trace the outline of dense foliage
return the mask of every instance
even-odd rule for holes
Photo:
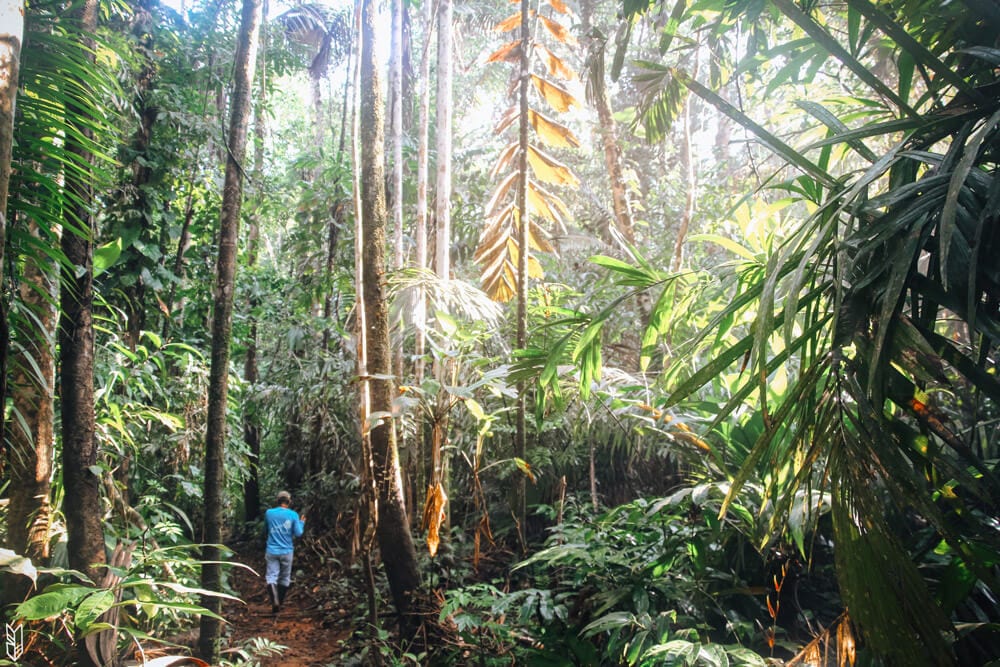
[[[239,9],[231,2],[164,7],[151,0],[101,2],[97,32],[89,35],[59,0],[40,0],[25,8],[4,265],[6,407],[0,530],[4,613],[35,632],[28,653],[55,665],[120,660],[126,648],[179,639],[215,599],[235,596],[231,568],[217,591],[198,586],[207,514],[222,509],[233,545],[259,534],[261,511],[278,488],[290,488],[310,515],[308,540],[335,547],[315,588],[334,598],[365,590],[351,614],[343,664],[738,665],[789,664],[978,665],[1000,660],[997,626],[1000,295],[997,156],[1000,145],[1000,12],[991,0],[842,0],[649,0],[455,4],[453,100],[429,92],[431,108],[452,104],[455,122],[450,182],[419,181],[421,154],[436,164],[434,121],[421,138],[422,57],[436,77],[437,3],[404,2],[402,124],[385,131],[401,133],[403,188],[387,197],[403,203],[402,263],[377,276],[390,320],[391,369],[366,368],[361,252],[391,252],[365,245],[363,137],[379,114],[356,114],[371,79],[361,77],[355,12],[315,3],[269,8],[255,77],[231,337],[222,504],[206,508],[204,479],[217,260]],[[94,282],[94,442],[108,570],[102,581],[71,569],[73,520],[63,485],[65,416],[55,310],[59,289],[92,270]],[[420,599],[391,623],[378,610],[398,592],[370,565],[384,563],[374,541],[379,494],[397,473],[419,555]],[[93,268],[68,262],[58,239],[69,233],[89,244]],[[450,239],[435,237],[433,198],[449,190]],[[250,662],[282,649],[264,638],[229,655]],[[369,386],[391,386],[391,406],[369,413]],[[372,431],[392,429],[393,449],[372,451]],[[443,242],[450,265],[445,276],[429,258]]]

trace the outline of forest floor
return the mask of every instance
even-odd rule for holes
[[[232,653],[241,650],[247,653],[253,653],[251,642],[258,637],[286,647],[279,655],[267,657],[261,652],[254,660],[263,667],[317,667],[343,664],[344,644],[353,634],[352,619],[356,599],[335,599],[335,591],[344,591],[346,587],[329,585],[339,576],[336,559],[323,556],[330,551],[320,542],[310,542],[308,538],[297,546],[293,568],[293,583],[279,612],[273,615],[265,589],[263,548],[258,541],[233,544],[235,561],[252,568],[236,567],[232,570],[232,585],[243,602],[225,601],[223,615],[229,623],[227,641]]]

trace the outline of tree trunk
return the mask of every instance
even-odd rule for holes
[[[375,49],[375,0],[364,0],[362,7],[361,118],[361,206],[363,225],[363,306],[366,330],[368,371],[372,414],[391,414],[396,385],[390,376],[392,360],[389,343],[388,308],[385,279],[385,250],[387,217],[384,173],[384,122],[378,59]],[[393,419],[385,417],[369,425],[378,494],[378,520],[377,535],[391,593],[400,618],[401,633],[411,638],[420,622],[414,611],[414,597],[420,584],[415,549],[409,529],[402,491],[399,463]]]
[[[153,228],[153,210],[146,191],[154,174],[148,153],[153,127],[160,109],[149,97],[156,75],[152,12],[158,0],[141,0],[137,3],[132,32],[143,60],[143,64],[135,82],[135,102],[139,117],[139,126],[133,136],[131,147],[135,157],[131,165],[132,179],[127,205],[135,213],[134,224],[141,230],[138,239],[148,239],[147,231]],[[146,258],[133,247],[129,253],[123,274],[135,276],[135,281],[123,288],[126,325],[125,342],[134,351],[142,331],[146,326],[146,287],[142,274]]]
[[[518,237],[517,335],[516,348],[524,350],[527,346],[527,316],[529,237],[530,222],[527,201],[528,164],[527,159],[529,142],[528,93],[530,74],[530,43],[529,0],[521,0],[521,51],[519,81],[519,139],[517,207],[518,211],[517,229]],[[525,459],[526,445],[527,382],[519,379],[514,449],[514,456],[521,460]],[[518,534],[523,551],[525,543],[524,537],[526,482],[524,474],[517,473],[514,478],[512,509],[518,525]]]
[[[427,225],[428,211],[429,133],[429,95],[431,38],[433,34],[433,13],[432,2],[424,2],[422,10],[423,22],[426,28],[427,42],[423,50],[418,84],[419,112],[417,171],[417,194],[415,240],[415,265],[420,270],[428,269]],[[418,386],[422,383],[425,367],[424,356],[425,352],[426,300],[425,290],[422,281],[418,288],[414,312],[415,342],[415,381]]]
[[[422,17],[426,32],[426,42],[422,53],[417,95],[419,100],[417,171],[417,196],[415,230],[415,267],[422,272],[428,269],[428,245],[427,241],[429,162],[429,126],[430,122],[429,103],[430,59],[433,31],[433,2],[423,2]],[[413,316],[415,333],[414,362],[414,384],[420,388],[424,378],[426,366],[426,292],[423,280],[419,280],[416,292]],[[427,487],[425,443],[425,415],[422,410],[416,414],[415,459],[413,484],[419,494]]]
[[[4,266],[4,249],[6,245],[6,217],[12,154],[15,105],[18,83],[21,47],[23,36],[25,4],[23,0],[0,0],[0,267]],[[0,298],[0,396],[6,396],[6,365],[8,346],[8,328],[4,302]],[[0,410],[0,434],[4,433],[4,411]],[[3,276],[0,270],[0,293],[3,293]],[[4,447],[0,441],[0,451]]]
[[[249,405],[249,411],[244,409],[243,422],[244,441],[248,450],[248,475],[244,483],[244,515],[247,522],[254,521],[260,517],[261,503],[259,484],[260,427],[255,406]],[[266,88],[266,67],[264,59],[266,52],[266,38],[262,36],[261,41],[262,52],[261,81],[261,98],[255,107],[254,126],[255,135],[254,152],[254,175],[258,188],[263,189],[264,168],[265,117],[263,111]],[[258,348],[258,323],[256,313],[259,301],[256,290],[252,290],[248,305],[249,335],[244,363],[244,376],[247,386],[252,389],[258,378],[257,352]],[[255,204],[257,208],[249,218],[247,238],[247,268],[251,271],[257,262],[260,208],[265,194],[258,189]]]
[[[64,503],[68,542],[67,546],[69,566],[82,571],[98,582],[103,570],[99,565],[106,562],[101,516],[100,479],[93,469],[97,463],[95,432],[93,295],[93,245],[95,233],[91,210],[93,195],[91,183],[83,174],[67,176],[68,201],[73,203],[66,209],[62,248],[70,270],[63,272],[59,334],[61,381],[61,404],[63,447],[62,460],[65,495],[69,502]],[[82,40],[90,61],[94,60],[92,35],[97,26],[97,0],[87,0],[74,12],[84,36]],[[66,137],[66,150],[78,156],[79,164],[91,164],[94,158],[87,145],[93,134],[84,125],[77,128],[83,140],[72,134]],[[67,114],[69,123],[86,112],[69,105]]]
[[[403,67],[403,26],[404,0],[392,0],[392,28],[390,74],[391,128],[393,155],[392,163],[393,167],[392,180],[393,186],[392,206],[394,235],[393,242],[393,269],[400,270],[404,264],[403,223],[403,129],[402,125]],[[399,345],[397,373],[402,371],[402,349]]]
[[[672,272],[680,271],[683,260],[683,250],[695,209],[697,184],[692,149],[692,106],[695,102],[694,96],[689,95],[685,102],[682,113],[680,130],[682,134],[681,139],[680,164],[684,176],[685,194],[685,204],[674,245],[674,250],[671,267]],[[697,76],[698,68],[697,51],[692,70],[692,78]]]
[[[603,75],[605,49],[604,44],[594,44],[591,57],[600,59],[599,69],[602,74],[591,79],[593,85],[592,92],[593,102],[597,112],[605,159],[605,164],[611,187],[614,214],[617,228],[624,240],[630,245],[635,245],[633,214],[628,198],[621,165],[621,153],[616,134],[615,123]]]
[[[219,253],[215,288],[205,452],[204,485],[205,524],[203,542],[208,544],[203,553],[204,561],[220,561],[223,523],[223,494],[225,483],[224,466],[229,357],[240,211],[242,203],[243,169],[251,102],[250,97],[258,43],[258,33],[261,17],[261,0],[243,0],[240,32],[234,67],[234,80],[223,196],[220,218]],[[220,621],[203,614],[200,625],[199,652],[206,661],[215,662],[217,657]],[[221,591],[221,568],[216,562],[203,564],[201,576],[201,586],[208,591]],[[206,595],[202,601],[203,606],[216,613],[221,610],[221,598]]]
[[[453,9],[452,0],[440,0],[438,22],[438,54],[436,111],[437,119],[436,247],[436,258],[435,267],[438,277],[442,280],[450,280],[450,204],[451,188],[452,120],[452,24]]]
[[[51,512],[49,502],[55,435],[54,407],[55,381],[54,342],[58,317],[56,308],[58,265],[41,253],[29,253],[24,257],[25,265],[19,292],[22,307],[31,314],[19,332],[20,345],[13,359],[11,390],[13,412],[20,414],[20,419],[12,423],[8,437],[10,449],[7,460],[10,482],[7,515],[7,545],[16,552],[28,556],[37,564],[46,563],[49,556],[48,539]],[[13,577],[4,584],[1,602],[5,605],[22,599],[27,590],[28,580],[22,577]],[[38,226],[31,220],[28,232],[35,238],[40,238]]]

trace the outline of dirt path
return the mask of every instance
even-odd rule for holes
[[[331,600],[322,599],[323,588],[317,585],[318,576],[312,581],[299,581],[294,583],[277,615],[272,614],[263,579],[264,561],[262,553],[253,553],[251,545],[236,545],[236,560],[253,568],[259,575],[241,567],[233,568],[234,586],[245,605],[227,601],[223,615],[230,623],[229,647],[238,648],[246,641],[260,636],[288,648],[279,656],[262,659],[259,663],[263,667],[319,667],[342,664],[337,655],[341,650],[341,642],[351,635],[350,617]],[[301,555],[297,549],[295,570],[316,571],[309,567],[308,554]]]

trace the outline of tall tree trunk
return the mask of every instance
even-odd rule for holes
[[[431,39],[434,31],[432,2],[423,2],[422,14],[427,42],[424,47],[421,61],[417,95],[419,100],[417,173],[417,194],[415,236],[415,265],[420,270],[428,269],[427,224],[428,218],[429,128],[430,121],[429,106],[429,94]],[[426,339],[425,335],[426,319],[426,295],[422,281],[418,288],[414,315],[416,339],[415,344],[415,376],[418,387],[422,382],[425,369],[424,359]]]
[[[421,59],[417,96],[419,100],[417,170],[417,196],[415,230],[415,266],[421,272],[428,269],[428,237],[429,131],[430,118],[429,107],[430,59],[433,33],[433,2],[423,2],[422,15],[426,38]],[[421,278],[416,291],[414,309],[415,348],[414,382],[418,387],[422,385],[426,367],[426,291]],[[425,415],[421,410],[416,417],[415,478],[413,482],[419,493],[427,486],[425,459]]]
[[[599,60],[598,64],[601,75],[591,78],[592,88],[592,102],[597,110],[601,137],[604,150],[605,164],[610,182],[616,226],[624,240],[630,245],[635,245],[634,225],[633,216],[622,172],[620,147],[617,141],[615,123],[603,75],[604,69],[605,45],[595,43],[592,49],[592,58]]]
[[[6,244],[6,220],[13,142],[14,115],[19,73],[21,47],[23,36],[25,4],[23,0],[0,0],[0,267],[4,266],[4,251]],[[8,328],[4,302],[0,298],[0,396],[6,396],[6,375],[8,343]],[[4,433],[4,411],[0,410],[0,436]],[[3,271],[0,271],[0,294],[3,293]],[[0,452],[4,448],[0,437]]]
[[[403,227],[403,126],[402,104],[403,90],[403,16],[405,9],[404,0],[392,0],[392,26],[390,74],[391,128],[393,155],[392,163],[393,167],[392,180],[393,185],[392,200],[393,226],[394,231],[393,244],[393,268],[397,270],[402,269],[404,260]],[[402,349],[400,345],[397,372],[401,372]]]
[[[453,36],[452,32],[453,0],[440,0],[438,19],[438,53],[436,111],[437,128],[436,231],[436,251],[435,270],[440,281],[449,281],[451,276],[450,259],[450,201],[452,189],[452,168],[451,164],[453,119]],[[448,467],[445,447],[448,433],[447,406],[451,399],[442,389],[436,398],[437,402],[435,422],[436,436],[431,439],[431,472],[429,486],[442,485],[447,496],[450,491],[446,472]],[[434,373],[441,387],[446,386],[447,362],[441,363],[435,360]]]
[[[521,0],[521,51],[519,81],[519,153],[517,166],[519,175],[517,195],[518,221],[518,248],[517,335],[516,346],[523,351],[527,346],[527,319],[529,236],[530,221],[527,203],[527,189],[528,169],[527,158],[529,145],[528,122],[528,91],[530,75],[530,43],[529,0]],[[514,455],[521,460],[525,459],[526,445],[527,382],[519,379],[514,449]],[[524,548],[524,528],[526,513],[526,482],[524,474],[516,474],[514,483],[512,507],[518,526],[518,535]]]
[[[266,89],[266,56],[267,50],[266,35],[262,30],[260,80],[261,98],[255,106],[254,123],[255,138],[254,147],[254,176],[257,187],[254,210],[248,221],[247,246],[247,268],[252,271],[257,262],[260,209],[263,203],[265,122],[264,108]],[[255,406],[251,405],[243,414],[243,433],[248,452],[248,474],[244,484],[244,515],[247,522],[255,521],[260,515],[261,503],[259,482],[260,430],[259,420]],[[259,305],[259,298],[256,290],[252,290],[249,300],[249,335],[244,363],[244,379],[251,389],[258,380],[257,352],[258,348],[258,325],[256,310]]]
[[[143,60],[142,66],[135,82],[135,101],[139,116],[139,126],[133,136],[131,148],[136,156],[131,165],[132,181],[127,205],[135,215],[135,224],[141,231],[138,238],[142,240],[148,239],[148,232],[153,226],[153,211],[146,192],[153,175],[153,169],[147,153],[149,148],[153,127],[159,110],[149,97],[156,75],[152,12],[158,0],[141,0],[137,3],[132,32]],[[145,316],[146,286],[141,274],[145,257],[132,248],[124,270],[125,275],[134,275],[136,280],[124,288],[126,326],[125,339],[128,346],[135,350],[142,330],[146,327]]]
[[[8,437],[10,448],[7,461],[10,482],[7,515],[7,545],[16,552],[27,556],[37,563],[45,563],[49,556],[48,540],[51,515],[49,501],[55,434],[54,408],[55,378],[54,342],[58,317],[56,308],[58,265],[42,253],[26,254],[24,271],[19,291],[22,307],[30,313],[25,326],[19,330],[19,344],[13,358],[11,393],[13,410],[21,417],[12,423]],[[1,602],[5,605],[21,599],[27,591],[28,580],[21,576],[4,582]],[[38,226],[31,220],[28,232],[35,238],[40,238]]]
[[[222,540],[223,515],[224,467],[228,373],[239,225],[243,194],[243,170],[251,102],[250,97],[258,43],[258,33],[261,17],[261,0],[243,0],[240,32],[235,60],[227,155],[220,224],[219,250],[215,288],[205,452],[204,483],[205,524],[203,542],[208,544],[203,553],[206,563],[202,566],[201,586],[208,591],[221,591],[220,544]],[[206,661],[215,662],[218,652],[220,620],[203,615],[200,622],[199,652]],[[221,608],[221,598],[205,595],[201,604],[217,614]]]
[[[452,39],[452,27],[453,9],[452,0],[440,0],[438,21],[437,88],[436,106],[437,124],[436,240],[436,256],[435,269],[440,280],[450,280],[450,199],[452,187],[451,181],[452,125],[452,78],[453,74]]]
[[[99,580],[103,569],[99,565],[106,562],[100,500],[100,477],[92,471],[97,462],[97,446],[95,436],[93,292],[93,246],[95,234],[92,212],[93,195],[91,182],[82,173],[67,177],[68,200],[73,203],[66,210],[62,249],[70,269],[62,275],[61,314],[59,331],[63,452],[62,460],[65,495],[69,502],[64,503],[68,542],[67,546],[69,566],[84,572],[94,580]],[[90,62],[94,61],[92,36],[97,26],[97,0],[87,0],[78,6],[75,15],[83,32],[82,42]],[[77,126],[80,138],[67,134],[66,151],[76,154],[79,164],[92,164],[93,157],[88,145],[93,133],[85,126]],[[67,108],[68,122],[72,122],[86,112],[74,105]]]
[[[384,122],[378,59],[375,49],[375,0],[364,0],[362,8],[361,103],[361,206],[364,238],[363,253],[363,306],[366,330],[368,371],[372,414],[391,414],[396,386],[391,376],[391,358],[388,323],[388,308],[385,279],[385,250],[387,217],[384,173]],[[420,583],[415,551],[404,505],[394,423],[390,416],[369,424],[378,495],[378,518],[377,535],[391,593],[399,616],[402,635],[409,637],[413,635],[420,621],[414,612],[415,595]]]

